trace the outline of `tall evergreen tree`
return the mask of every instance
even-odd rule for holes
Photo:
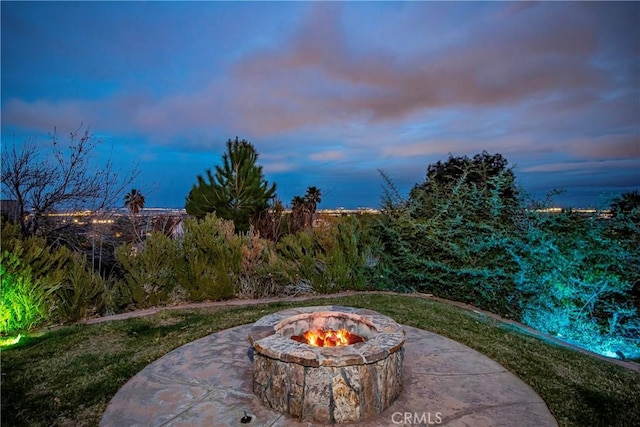
[[[201,218],[208,213],[215,213],[218,217],[233,221],[237,231],[244,232],[248,230],[251,221],[269,208],[269,200],[275,197],[276,184],[270,184],[264,179],[261,166],[257,166],[258,154],[254,146],[246,140],[239,140],[237,136],[234,142],[230,138],[227,142],[227,150],[222,157],[222,165],[216,165],[214,174],[210,170],[206,170],[206,178],[199,175],[195,184],[187,197],[185,207],[188,214]]]

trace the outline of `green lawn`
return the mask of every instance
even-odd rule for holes
[[[17,344],[2,351],[1,414],[2,426],[96,426],[109,401],[121,386],[145,366],[173,349],[196,339],[230,327],[253,322],[266,314],[289,307],[334,304],[369,308],[390,316],[400,323],[435,332],[463,343],[494,359],[525,381],[544,399],[560,425],[581,426],[593,425],[620,426],[640,425],[640,374],[596,358],[546,342],[490,318],[438,302],[410,296],[375,294],[357,294],[352,296],[285,303],[274,303],[235,308],[224,307],[201,309],[168,310],[151,316],[96,324],[71,326],[37,336],[24,338]]]

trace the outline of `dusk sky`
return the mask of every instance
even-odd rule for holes
[[[104,141],[99,156],[112,149],[116,166],[126,171],[137,160],[141,172],[133,186],[147,195],[147,207],[181,207],[197,176],[219,164],[227,139],[239,136],[256,145],[267,181],[276,183],[278,197],[288,205],[294,195],[304,195],[307,186],[318,186],[324,194],[319,208],[379,206],[383,182],[377,170],[384,170],[404,193],[425,177],[427,165],[450,156],[473,155],[484,150],[507,157],[523,190],[540,197],[553,188],[566,190],[556,198],[559,205],[581,207],[606,205],[614,195],[640,188],[640,3],[546,2],[542,3],[452,2],[1,2],[1,77],[2,145],[33,139],[45,146],[54,127],[63,135],[83,124]]]

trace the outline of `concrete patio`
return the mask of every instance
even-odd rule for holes
[[[183,346],[169,353],[146,367],[122,387],[110,402],[102,418],[101,426],[271,426],[276,427],[317,425],[293,420],[266,408],[252,392],[251,349],[247,337],[251,325],[243,325],[216,333]],[[558,426],[543,400],[526,384],[499,364],[474,350],[445,337],[412,327],[404,326],[406,332],[405,359],[403,368],[404,388],[399,398],[380,415],[354,425],[365,426],[421,425],[472,426]]]

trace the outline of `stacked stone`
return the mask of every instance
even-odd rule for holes
[[[297,419],[327,424],[358,421],[380,413],[394,402],[402,390],[402,373],[404,332],[400,326],[391,319],[369,310],[333,306],[329,307],[313,307],[284,311],[267,316],[256,323],[249,336],[249,341],[254,345],[253,376],[254,393],[269,407]],[[319,316],[330,318],[330,322],[343,321],[349,324],[362,318],[361,325],[353,327],[367,336],[367,341],[349,346],[321,348],[299,343],[277,332],[284,329],[291,333],[297,333],[285,319],[291,318],[296,322],[306,320],[302,314],[310,316],[316,324]]]

